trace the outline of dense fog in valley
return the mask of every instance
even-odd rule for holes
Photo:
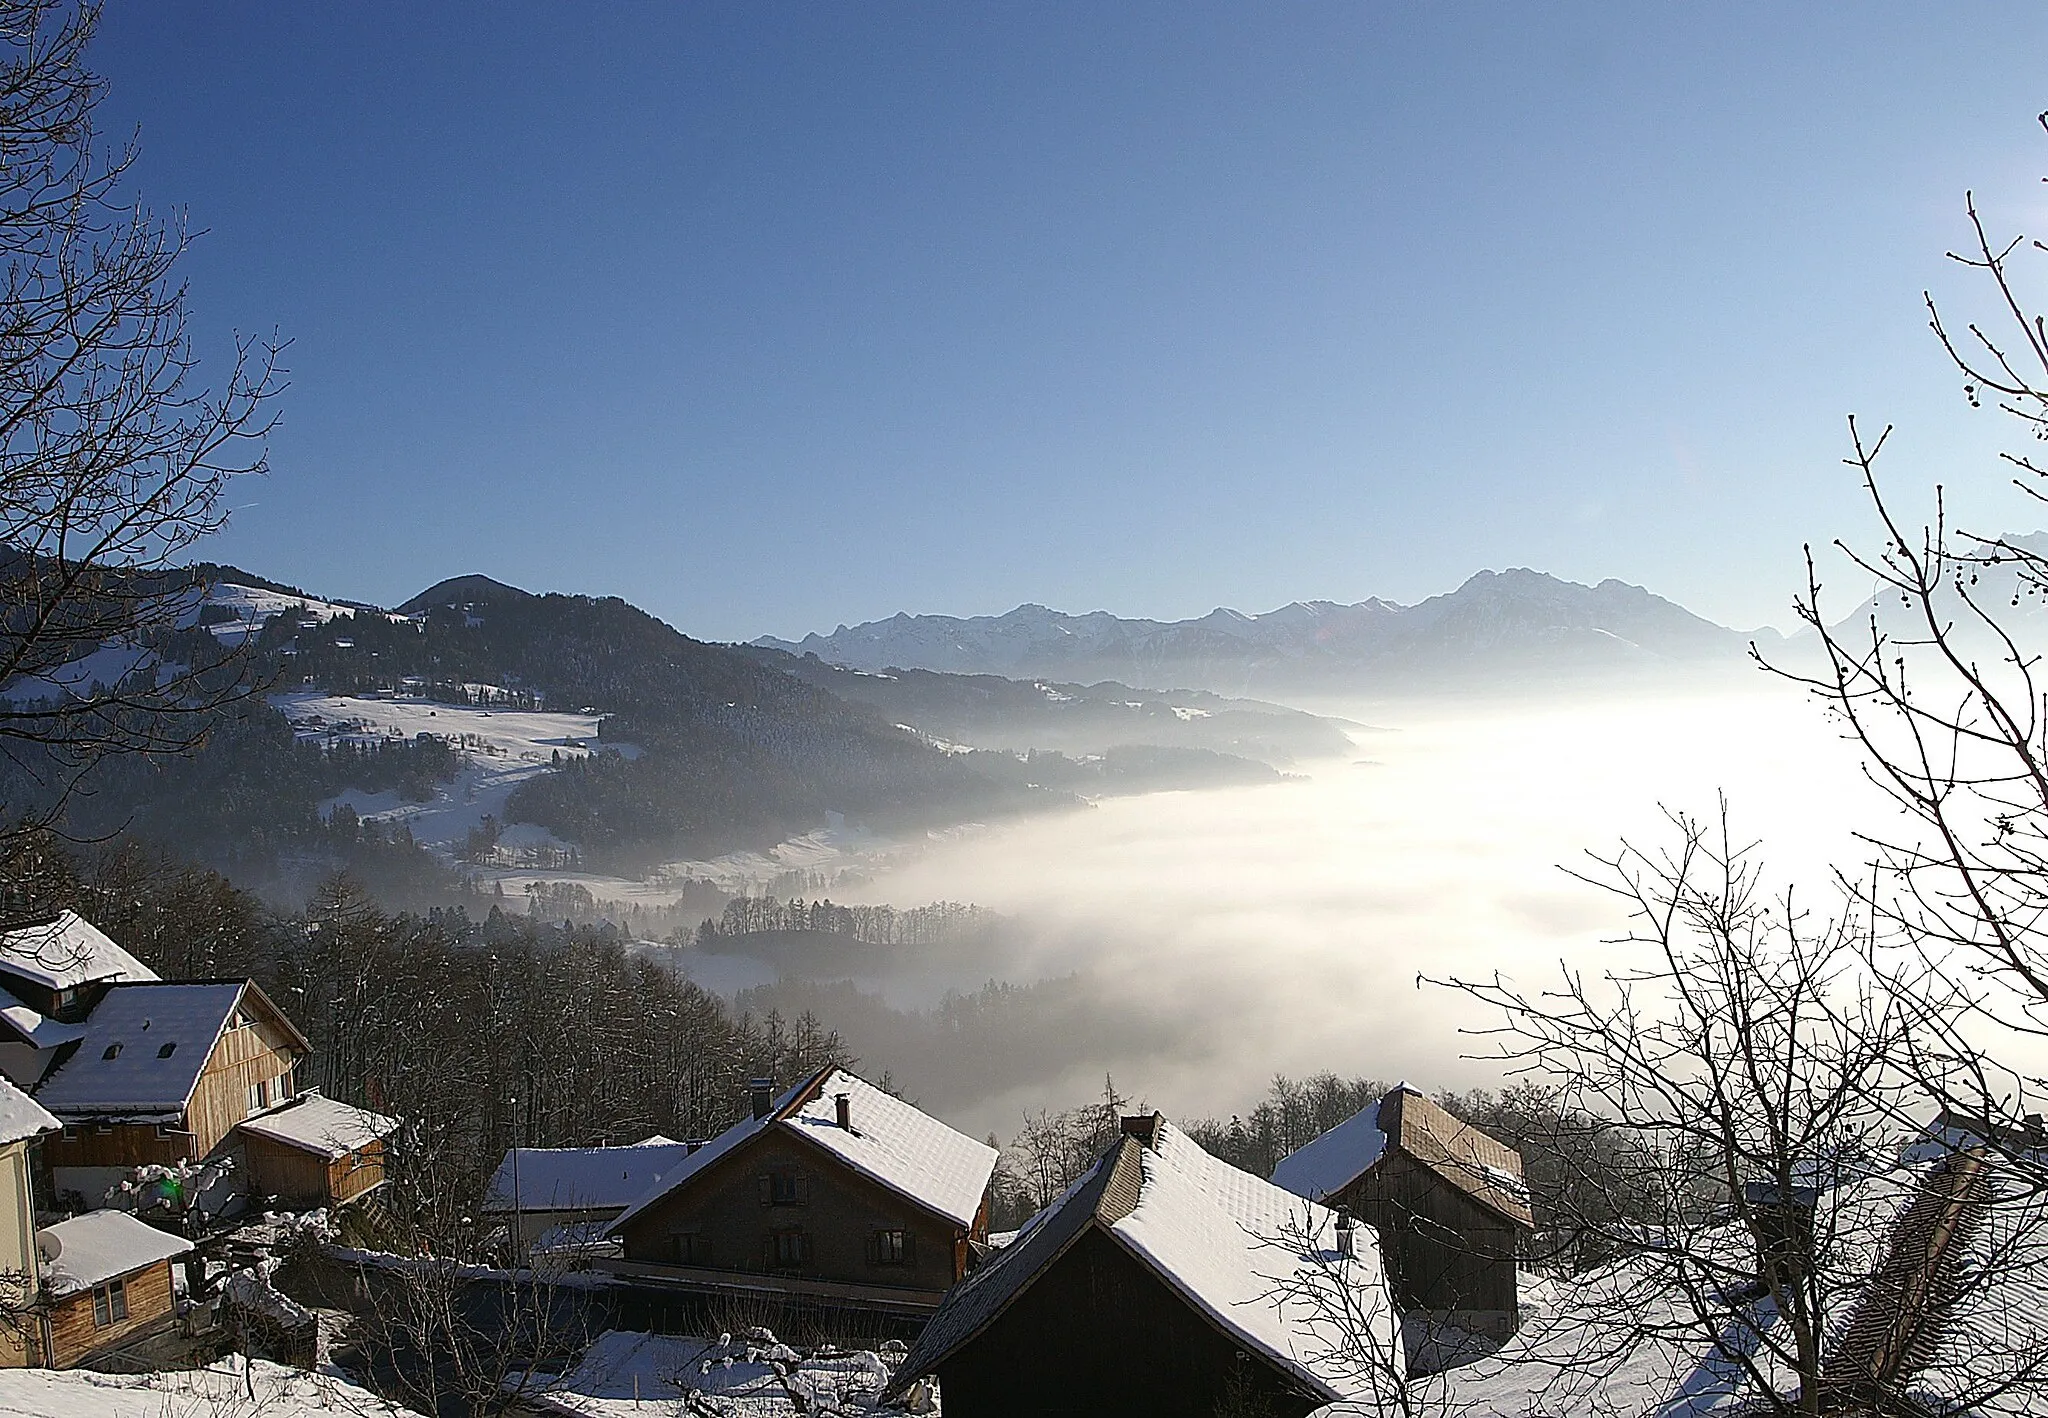
[[[1614,957],[1601,943],[1623,923],[1613,900],[1566,873],[1625,837],[1649,847],[1671,839],[1661,808],[1711,814],[1725,790],[1737,835],[1762,841],[1774,878],[1805,884],[1818,905],[1832,864],[1862,860],[1850,830],[1887,810],[1817,706],[1786,684],[1757,674],[1744,683],[1610,694],[1312,705],[1351,724],[1354,753],[1296,765],[1289,782],[1112,799],[939,842],[832,896],[850,902],[970,901],[1004,914],[1004,931],[861,978],[865,999],[842,987],[782,985],[750,1002],[812,1008],[874,1066],[966,1128],[1009,1133],[1022,1111],[1097,1096],[1109,1070],[1120,1088],[1173,1112],[1222,1113],[1250,1105],[1273,1074],[1326,1070],[1469,1088],[1498,1080],[1498,1067],[1465,1057],[1485,1045],[1458,1032],[1486,1020],[1452,993],[1417,983],[1417,975],[1507,973],[1533,982],[1565,961],[1592,968]],[[944,989],[970,992],[990,979],[1034,987],[976,1012],[971,1047],[926,1015],[885,1015],[873,994],[905,1010],[927,1010]],[[814,960],[805,973],[830,979],[830,964]]]

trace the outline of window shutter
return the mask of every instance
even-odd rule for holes
[[[866,1262],[871,1265],[880,1263],[881,1239],[881,1233],[872,1231],[868,1235],[866,1241]]]
[[[771,1232],[763,1235],[762,1256],[763,1269],[774,1269],[777,1264],[777,1256],[776,1252],[777,1242],[776,1236]]]
[[[812,1259],[812,1251],[811,1238],[809,1232],[803,1232],[798,1235],[799,1252],[802,1263],[809,1264]]]
[[[808,1203],[810,1188],[810,1176],[806,1170],[799,1169],[794,1174],[796,1202],[801,1205]]]
[[[902,1231],[902,1262],[906,1265],[915,1265],[915,1233],[907,1228]]]
[[[759,1197],[761,1205],[768,1206],[772,1204],[772,1193],[773,1179],[772,1174],[764,1173],[759,1177]]]

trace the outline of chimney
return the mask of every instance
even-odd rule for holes
[[[765,1077],[756,1077],[749,1081],[753,1118],[758,1121],[766,1118],[771,1110],[775,1089],[775,1082],[773,1078]]]
[[[1134,1138],[1146,1149],[1155,1149],[1157,1144],[1157,1130],[1163,1119],[1161,1114],[1154,1112],[1149,1114],[1124,1116],[1121,1120],[1121,1131],[1124,1136]]]
[[[837,1125],[841,1130],[852,1132],[850,1108],[850,1094],[841,1092],[834,1095]]]
[[[1356,1256],[1355,1237],[1355,1224],[1348,1211],[1340,1207],[1337,1212],[1335,1224],[1335,1237],[1337,1253],[1342,1257],[1351,1258]]]

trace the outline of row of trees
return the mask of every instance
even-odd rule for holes
[[[696,944],[705,945],[727,938],[767,932],[806,932],[840,934],[865,944],[885,946],[921,946],[968,943],[995,930],[1002,922],[998,913],[968,903],[940,902],[904,909],[886,905],[839,906],[828,899],[807,901],[763,895],[739,897],[728,902],[717,919],[704,919],[695,933]]]

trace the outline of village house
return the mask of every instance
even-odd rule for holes
[[[1405,1084],[1284,1158],[1275,1169],[1273,1183],[1298,1196],[1344,1210],[1377,1230],[1396,1304],[1410,1321],[1412,1342],[1436,1348],[1469,1335],[1499,1340],[1513,1333],[1519,1321],[1517,1259],[1534,1225],[1520,1154],[1462,1121]]]
[[[1124,1135],[1066,1192],[947,1297],[892,1380],[898,1396],[927,1375],[938,1377],[948,1418],[1073,1414],[1186,1415],[1239,1410],[1295,1418],[1333,1400],[1388,1398],[1406,1371],[1397,1325],[1372,1231],[1213,1158],[1155,1113],[1123,1120]]]
[[[297,1072],[311,1045],[255,983],[243,980],[165,982],[74,912],[66,911],[0,928],[0,1069],[61,1122],[63,1131],[40,1148],[51,1201],[66,1211],[94,1210],[141,1167],[181,1169],[232,1157],[230,1164],[209,1168],[200,1194],[135,1198],[145,1208],[154,1200],[216,1216],[242,1204],[251,1189],[309,1205],[335,1205],[361,1194],[382,1177],[382,1141],[394,1129],[391,1120],[324,1099],[303,1112]],[[309,1169],[283,1153],[347,1142],[320,1165],[330,1184],[318,1194],[304,1182]],[[158,1185],[173,1191],[183,1182],[163,1177]]]
[[[0,1367],[21,1367],[42,1362],[41,1322],[30,1313],[37,1296],[40,1262],[36,1242],[33,1151],[39,1139],[62,1128],[58,1120],[19,1089],[0,1080]]]
[[[109,1209],[74,1218],[43,1229],[36,1238],[43,1262],[43,1303],[40,1314],[43,1366],[65,1369],[89,1360],[102,1361],[113,1351],[139,1344],[173,1327],[177,1321],[171,1261],[193,1250],[191,1243],[150,1226],[125,1212]]]
[[[609,1263],[622,1275],[684,1283],[696,1288],[736,1288],[900,1311],[929,1311],[967,1268],[971,1243],[986,1239],[988,1189],[997,1153],[844,1070],[827,1068],[777,1098],[769,1081],[754,1081],[752,1115],[682,1159],[618,1217],[605,1232],[623,1242],[623,1260]]]
[[[567,1148],[514,1148],[505,1155],[487,1187],[483,1211],[506,1224],[514,1263],[539,1254],[594,1254],[599,1248],[617,1249],[617,1241],[604,1239],[610,1224],[696,1148],[656,1134],[636,1144],[611,1147]]]

